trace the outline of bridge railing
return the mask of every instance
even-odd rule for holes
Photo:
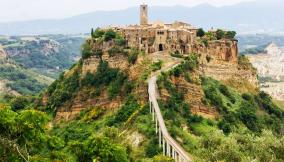
[[[164,122],[157,100],[156,93],[157,95],[156,88],[156,83],[157,77],[153,76],[149,81],[148,89],[150,106],[150,112],[153,117],[153,121],[155,121],[156,129],[156,134],[158,134],[159,138],[159,145],[163,150],[163,154],[166,156],[172,157],[176,162],[190,162],[192,161],[190,157],[186,151],[172,138],[168,132]]]

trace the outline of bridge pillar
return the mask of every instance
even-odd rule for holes
[[[167,154],[170,158],[170,146],[171,145],[167,144]]]
[[[158,134],[158,121],[157,116],[155,122],[156,120],[156,134]]]
[[[152,103],[149,97],[150,105],[150,114],[152,114]]]
[[[161,128],[159,126],[159,147],[161,147],[162,143],[162,138],[161,140],[162,136]]]
[[[152,114],[152,120],[155,121],[155,111],[153,107],[152,111],[153,109]]]
[[[162,141],[163,153],[164,156],[166,156],[165,143],[165,139],[163,137]]]

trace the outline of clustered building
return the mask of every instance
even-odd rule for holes
[[[192,45],[196,37],[196,34],[198,29],[189,24],[181,22],[175,22],[171,24],[165,24],[161,22],[152,23],[152,24],[148,23],[148,5],[140,5],[140,25],[132,25],[125,27],[115,27],[114,29],[120,33],[121,33],[127,42],[127,45],[134,48],[145,51],[145,53],[153,53],[159,51],[167,51],[178,52],[183,54],[186,53],[190,53],[192,50]]]

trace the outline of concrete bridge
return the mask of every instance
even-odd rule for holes
[[[150,105],[150,112],[153,117],[153,121],[155,121],[156,133],[159,137],[159,146],[162,147],[163,153],[166,156],[168,156],[172,158],[177,162],[191,162],[192,160],[188,153],[174,140],[168,132],[164,122],[157,100],[157,84],[156,86],[157,77],[160,72],[155,74],[149,79],[148,84],[149,101]],[[175,63],[161,70],[162,71],[166,71],[175,67],[179,65],[180,61],[176,61]]]

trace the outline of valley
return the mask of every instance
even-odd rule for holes
[[[249,58],[252,63],[257,70],[258,71],[258,75],[260,82],[260,89],[270,94],[274,99],[282,101],[284,100],[284,53],[283,48],[279,47],[275,44],[274,43],[270,43],[264,50],[262,53],[260,53],[252,55],[248,55]]]
[[[64,35],[40,35],[0,36],[0,161],[7,162],[249,162],[284,162],[283,152],[284,148],[284,54],[283,50],[284,40],[281,36],[263,35],[237,35],[237,31],[211,28],[207,30],[182,21],[167,22],[157,21],[151,22],[150,8],[145,3],[140,6],[140,23],[125,26],[117,25],[90,29],[90,34]],[[83,27],[89,24],[75,24]],[[92,19],[89,23],[98,22]],[[57,32],[65,29],[60,27]],[[119,15],[111,14],[114,18]],[[89,14],[85,14],[86,21]],[[60,25],[61,19],[56,22]]]
[[[45,35],[43,36],[0,36],[0,68],[1,92],[1,96],[10,95],[35,95],[52,83],[59,75],[61,73],[66,70],[79,59],[80,51],[80,47],[84,39],[84,35],[71,35],[67,36],[61,35]]]

